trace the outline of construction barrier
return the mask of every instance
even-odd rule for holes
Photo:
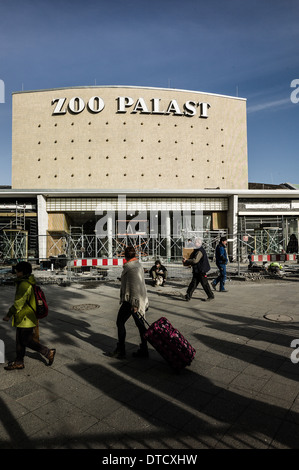
[[[85,259],[77,259],[73,260],[73,267],[88,267],[107,266],[121,266],[125,263],[125,259],[123,258],[89,258]]]
[[[296,261],[297,259],[297,254],[265,254],[263,255],[251,255],[251,261],[254,262],[266,262],[285,261]]]

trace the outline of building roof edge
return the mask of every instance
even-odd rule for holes
[[[33,90],[25,90],[12,92],[12,95],[17,94],[33,93],[42,92],[57,91],[75,89],[83,89],[114,88],[142,89],[153,90],[158,90],[180,92],[185,92],[209,95],[210,96],[215,96],[225,98],[235,99],[243,101],[247,101],[247,98],[242,98],[242,97],[226,95],[208,92],[191,90],[171,88],[157,87],[141,86],[119,85],[91,85],[89,86],[80,86],[62,87],[45,89]]]
[[[129,197],[228,197],[232,196],[247,197],[257,197],[261,198],[270,197],[284,197],[295,198],[299,197],[299,189],[266,190],[230,189],[209,189],[187,190],[178,190],[174,189],[164,190],[158,190],[154,189],[150,190],[122,189],[66,189],[0,189],[0,197],[34,197],[38,195],[42,195],[46,197],[113,197],[125,195]]]

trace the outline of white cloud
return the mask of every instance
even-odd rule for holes
[[[252,113],[270,109],[274,109],[279,108],[291,103],[290,98],[283,98],[285,99],[276,100],[259,104],[250,106],[247,109],[247,114]]]

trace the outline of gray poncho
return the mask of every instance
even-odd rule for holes
[[[147,294],[144,277],[144,272],[142,267],[138,260],[133,260],[126,263],[123,268],[121,279],[120,302],[129,302],[133,307],[137,307],[140,314],[145,315],[145,311],[147,310],[149,304]]]

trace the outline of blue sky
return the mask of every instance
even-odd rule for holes
[[[299,147],[298,143],[299,103],[291,102],[291,93],[299,98],[299,88],[291,88],[291,82],[299,78],[299,0],[58,0],[0,0],[0,79],[5,85],[4,102],[1,98],[1,81],[0,86],[0,156],[1,168],[0,185],[11,185],[11,139],[12,119],[11,96],[14,91],[90,85],[128,85],[183,89],[242,97],[247,99],[247,121],[249,181],[277,184],[283,182],[299,183]]]

